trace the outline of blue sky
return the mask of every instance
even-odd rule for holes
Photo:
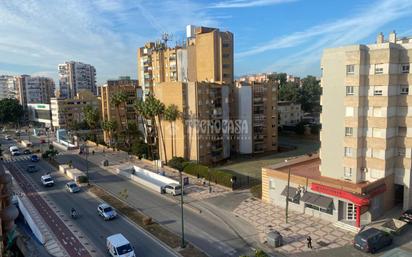
[[[99,84],[110,78],[115,78],[121,75],[137,76],[136,59],[136,49],[147,41],[159,39],[162,32],[167,32],[173,35],[170,45],[183,39],[185,26],[189,24],[218,27],[222,30],[229,30],[235,34],[235,75],[269,71],[286,72],[301,76],[310,74],[319,76],[319,65],[322,49],[343,45],[374,42],[377,33],[381,31],[387,36],[390,31],[396,30],[400,36],[412,35],[412,0],[347,0],[343,1],[315,0],[160,0],[153,1],[121,0],[0,0],[0,74],[23,74],[46,75],[57,79],[57,65],[67,60],[74,60],[92,64],[97,68],[97,79]]]

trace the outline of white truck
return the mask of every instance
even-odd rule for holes
[[[134,249],[131,245],[130,243],[122,234],[118,233],[107,237],[106,242],[107,249],[111,257],[136,257],[136,255]]]
[[[46,174],[46,175],[41,176],[41,181],[43,185],[43,186],[47,187],[50,187],[54,185],[54,181],[50,174]]]

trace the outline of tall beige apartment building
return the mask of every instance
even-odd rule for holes
[[[164,152],[162,138],[159,136],[159,149],[161,160],[169,160],[174,156],[184,157],[184,158],[206,164],[216,163],[230,157],[230,144],[229,139],[231,122],[229,119],[229,87],[215,83],[207,82],[164,82],[154,88],[154,96],[166,105],[175,104],[181,113],[181,117],[173,123],[163,120],[161,125],[166,147],[166,156]]]
[[[188,67],[188,81],[208,81],[216,83],[229,85],[233,84],[234,78],[234,42],[233,33],[227,31],[223,32],[216,28],[198,27],[189,24],[186,29],[187,31],[187,45]]]
[[[320,155],[314,154],[262,169],[262,200],[284,206],[288,195],[291,209],[333,221],[339,226],[357,228],[379,218],[396,204],[400,204],[404,210],[412,206],[411,178],[412,158],[412,97],[409,90],[412,79],[410,68],[412,53],[412,38],[397,38],[393,31],[386,41],[381,33],[374,44],[362,45],[354,45],[324,50],[321,62],[322,74],[321,119],[322,129],[320,134],[321,144]],[[289,191],[287,187],[288,172],[291,173]]]
[[[322,59],[323,74],[322,79],[323,94],[321,99],[322,109],[321,121],[323,128],[321,134],[322,149],[320,153],[321,161],[321,173],[326,176],[349,181],[353,183],[376,183],[385,178],[393,177],[393,184],[387,186],[388,201],[402,201],[404,209],[411,206],[411,178],[412,118],[412,104],[409,92],[412,76],[410,72],[410,61],[412,57],[412,39],[404,38],[399,40],[393,31],[386,42],[382,34],[378,35],[376,44],[351,46],[334,49],[326,49]]]
[[[121,77],[117,80],[108,80],[107,83],[100,87],[99,88],[99,92],[101,99],[101,107],[102,121],[115,121],[119,127],[126,128],[126,121],[136,121],[136,113],[133,106],[135,101],[142,98],[142,92],[137,80],[130,79],[130,77]],[[116,108],[111,102],[112,97],[119,92],[124,92],[128,95],[128,100],[126,104],[121,104],[118,111]],[[104,135],[104,140],[108,143],[110,139],[110,135],[105,130]]]
[[[15,77],[16,85],[16,97],[24,108],[27,108],[27,104],[34,103],[50,103],[50,99],[54,96],[55,86],[53,79],[47,77],[43,77],[39,76],[32,77],[28,75],[21,75]]]
[[[234,133],[231,138],[235,143],[233,151],[242,154],[254,154],[277,150],[278,133],[277,122],[278,117],[277,110],[277,98],[278,86],[276,82],[272,81],[247,83],[246,81],[237,81],[233,91],[233,98],[231,110],[233,114],[233,120],[246,121],[247,127],[242,133]]]

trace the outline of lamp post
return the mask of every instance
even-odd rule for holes
[[[186,244],[185,246],[184,228],[184,209],[183,204],[184,204],[183,200],[184,188],[183,177],[182,172],[183,171],[179,170],[180,177],[181,189],[181,235],[182,233],[181,241],[181,248],[185,248]]]
[[[288,170],[288,179],[287,184],[286,201],[285,218],[285,222],[287,225],[288,221],[288,215],[289,199],[289,194],[290,182],[291,170],[289,165]],[[289,160],[285,160],[285,163],[289,162],[287,161]]]
[[[86,169],[87,183],[89,187],[90,185],[89,171],[88,158],[89,152],[87,144],[87,142],[85,139],[84,148],[86,159]]]

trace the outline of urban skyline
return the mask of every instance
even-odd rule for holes
[[[170,46],[183,41],[186,24],[216,27],[235,33],[235,77],[243,74],[276,71],[284,71],[298,76],[313,75],[320,76],[319,62],[321,54],[320,49],[342,45],[371,42],[378,32],[397,30],[399,36],[407,36],[412,33],[409,25],[412,2],[403,0],[368,1],[348,1],[336,3],[326,3],[319,1],[308,3],[301,1],[281,0],[267,1],[216,1],[212,2],[200,1],[186,1],[177,6],[166,1],[161,1],[156,4],[137,4],[127,1],[94,1],[90,2],[70,1],[64,9],[60,8],[58,3],[15,1],[0,6],[0,10],[4,31],[8,36],[0,39],[0,50],[3,60],[0,64],[0,73],[16,75],[22,74],[41,75],[52,77],[57,82],[58,77],[56,69],[58,64],[68,60],[74,60],[95,65],[97,72],[97,84],[101,85],[108,79],[113,79],[121,75],[126,75],[136,78],[136,60],[130,57],[136,55],[136,48],[151,40],[160,39],[163,31],[173,35]],[[189,15],[175,15],[182,10]],[[142,18],[136,23],[136,15]],[[319,13],[314,17],[313,12]],[[248,19],[243,18],[247,13]],[[374,19],[379,16],[379,20]]]

